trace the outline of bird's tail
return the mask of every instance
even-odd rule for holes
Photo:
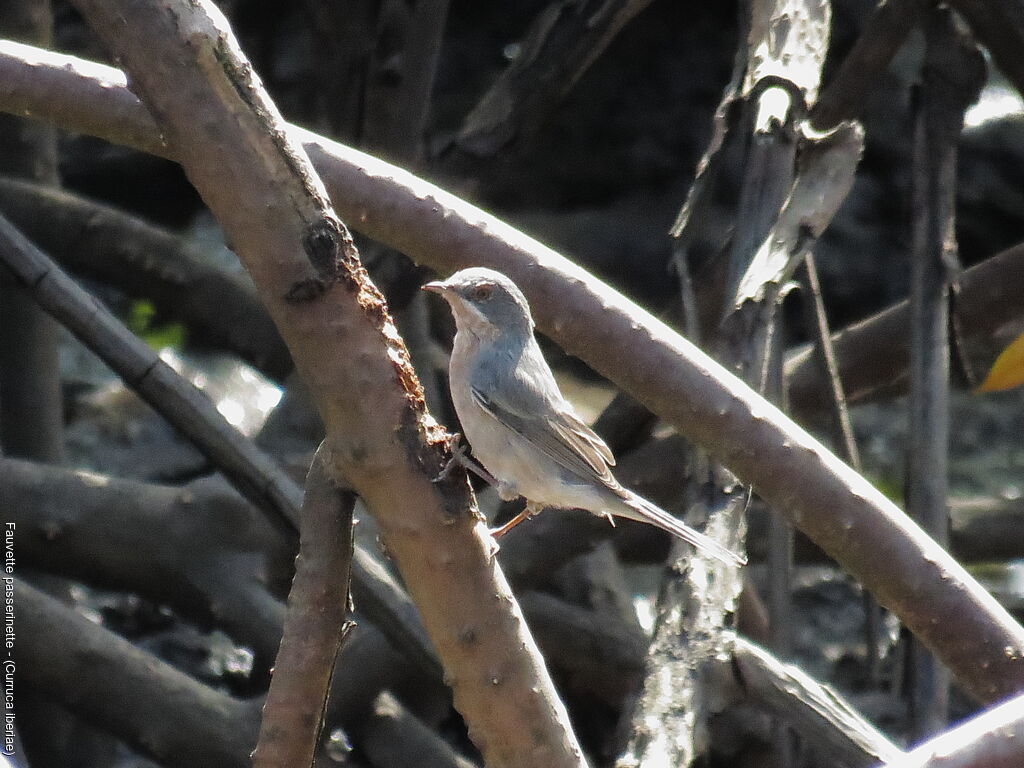
[[[614,514],[652,524],[682,539],[708,555],[726,564],[738,566],[746,564],[746,558],[733,552],[706,535],[699,532],[647,500],[627,490],[628,497],[624,498],[624,507],[629,508],[629,513],[616,510]]]

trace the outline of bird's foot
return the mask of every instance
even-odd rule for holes
[[[437,476],[431,482],[438,483],[448,479],[456,466],[461,466],[475,474],[490,485],[499,486],[499,481],[478,462],[469,455],[460,433],[452,433],[448,439],[448,447],[452,454],[450,458]]]
[[[504,524],[495,529],[491,529],[490,533],[493,538],[497,539],[509,532],[514,527],[540,513],[544,507],[541,505],[528,501],[523,510]]]

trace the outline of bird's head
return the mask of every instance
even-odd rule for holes
[[[496,271],[484,268],[471,268],[457,272],[446,280],[427,283],[422,288],[438,294],[450,304],[458,328],[467,330],[482,338],[493,338],[510,333],[519,335],[532,333],[533,322],[528,303],[519,288],[506,276]]]

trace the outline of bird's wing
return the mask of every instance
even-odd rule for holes
[[[527,408],[521,404],[486,393],[476,387],[471,387],[473,401],[486,413],[503,425],[528,441],[564,468],[583,479],[594,478],[611,487],[616,487],[617,483],[611,475],[610,466],[614,465],[614,457],[605,442],[573,413],[566,404],[559,403],[555,409]],[[551,412],[549,416],[537,415],[544,410]]]

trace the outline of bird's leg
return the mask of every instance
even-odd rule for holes
[[[448,444],[452,455],[439,474],[433,480],[434,484],[449,478],[455,467],[460,465],[475,474],[487,483],[495,487],[499,487],[499,481],[478,462],[467,454],[465,445],[461,443],[462,437],[460,433],[454,433],[448,437]]]
[[[538,514],[542,511],[543,506],[528,501],[523,510],[503,525],[490,531],[491,536],[496,539],[508,533],[512,528]]]

